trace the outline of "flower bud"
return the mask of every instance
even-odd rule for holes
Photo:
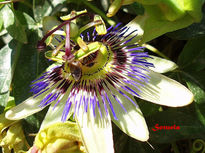
[[[63,122],[59,123],[56,123],[42,129],[37,135],[35,139],[34,145],[32,148],[31,152],[52,153],[56,153],[67,152],[72,153],[77,152],[82,153],[84,152],[79,131],[77,126],[76,123],[72,122],[68,122],[62,123]]]
[[[21,150],[25,149],[26,145],[27,147],[27,142],[24,135],[22,127],[20,123],[20,122],[15,123],[14,121],[8,120],[4,117],[5,113],[4,113],[0,115],[0,145],[4,150],[6,152],[11,152],[11,150],[14,150],[14,152],[19,152]]]

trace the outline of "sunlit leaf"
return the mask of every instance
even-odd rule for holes
[[[10,7],[9,8],[6,4],[2,10],[3,19],[4,23],[4,26],[10,35],[15,39],[23,43],[27,43],[27,36],[25,30],[25,28],[20,21],[17,14],[16,13],[14,9],[13,11]]]
[[[15,11],[15,14],[17,18],[18,18],[20,22],[24,27],[28,29],[35,30],[38,28],[39,28],[37,24],[32,17],[27,14],[23,12],[17,11]]]
[[[147,42],[164,34],[168,32],[174,31],[188,26],[195,22],[199,22],[202,18],[202,14],[201,10],[202,2],[199,0],[192,1],[190,0],[183,0],[179,1],[167,0],[162,1],[156,0],[148,1],[144,0],[140,0],[140,3],[144,4],[145,11],[144,15],[135,17],[135,19],[130,23],[131,27],[136,29],[140,28],[144,33],[141,40],[143,43]]]
[[[35,0],[33,4],[34,5],[33,7],[34,17],[37,22],[40,22],[41,21],[43,17],[52,15],[52,13],[56,13],[55,12],[60,10],[62,8],[62,4],[67,0],[51,0],[53,1],[47,0]]]
[[[0,105],[5,106],[7,101],[8,101],[10,89],[10,86],[12,78],[13,73],[17,62],[18,56],[20,52],[21,44],[15,41],[11,41],[8,45],[4,46],[0,51],[0,66],[1,64],[0,71]]]
[[[182,40],[186,40],[195,38],[200,37],[205,35],[205,7],[204,10],[203,17],[201,21],[201,22],[198,23],[194,23],[186,28],[181,29],[167,34],[170,37],[176,39]]]
[[[15,106],[15,101],[14,97],[10,96],[9,97],[9,98],[5,108],[4,111],[6,111]]]

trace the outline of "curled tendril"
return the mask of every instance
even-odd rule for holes
[[[200,150],[201,153],[205,153],[205,141],[201,139],[196,139],[193,143],[192,149],[191,153],[198,153]]]

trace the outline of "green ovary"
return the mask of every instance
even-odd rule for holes
[[[100,43],[97,44],[100,45],[98,50],[94,53],[97,53],[97,55],[95,59],[91,62],[91,66],[83,65],[82,63],[82,79],[89,80],[101,78],[107,73],[111,71],[111,66],[113,58],[113,52],[111,51],[109,46],[106,47],[104,44]]]
[[[81,64],[77,65],[81,68],[82,72],[82,75],[80,80],[92,80],[102,78],[106,75],[105,74],[111,71],[111,69],[113,58],[113,53],[108,45],[106,47],[103,43],[97,42],[93,42],[89,44],[88,45],[89,50],[88,51],[84,51],[81,49],[80,49],[74,54],[75,58],[75,61],[77,61]],[[69,64],[65,64],[64,68],[65,72],[63,73],[64,77],[65,77],[70,80],[74,80],[74,79],[70,73],[71,72],[70,69]]]

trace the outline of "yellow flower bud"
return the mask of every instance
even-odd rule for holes
[[[6,153],[10,153],[12,149],[15,153],[20,151],[21,150],[25,149],[25,146],[28,146],[23,131],[22,127],[20,123],[20,122],[13,121],[11,120],[7,120],[4,115],[6,114],[4,113],[0,115],[0,145]]]
[[[62,123],[56,123],[41,130],[37,135],[35,139],[33,149],[32,147],[32,152],[51,153],[64,153],[68,152],[71,153],[83,153],[84,151],[79,131],[77,126],[76,123],[72,122],[68,122]]]

